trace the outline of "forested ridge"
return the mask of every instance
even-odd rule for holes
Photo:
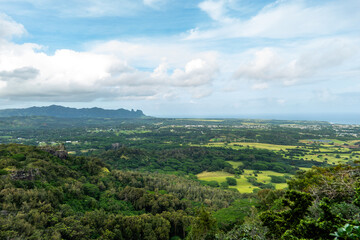
[[[8,145],[0,145],[0,235],[0,239],[168,239],[175,236],[184,238],[196,223],[198,211],[202,205],[212,211],[227,207],[237,198],[241,198],[241,194],[204,186],[193,180],[175,176],[115,170],[109,170],[109,166],[98,158],[78,157],[71,157],[59,154],[62,150],[41,149],[37,147],[12,144]]]
[[[129,111],[125,109],[109,110],[104,109],[100,108],[83,108],[79,109],[54,105],[43,107],[33,107],[21,109],[8,109],[0,110],[0,117],[31,116],[45,116],[63,118],[137,118],[145,116],[141,110],[134,111],[134,110]]]

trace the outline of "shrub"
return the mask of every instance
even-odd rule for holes
[[[226,180],[230,187],[231,186],[236,186],[237,184],[237,183],[236,179],[231,177],[227,177]]]

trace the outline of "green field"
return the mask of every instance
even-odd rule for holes
[[[243,166],[243,163],[242,162],[228,161],[226,162],[229,163],[234,167],[232,168],[236,168],[240,166]]]
[[[229,143],[228,146],[230,146],[235,149],[238,148],[238,149],[243,148],[251,147],[255,148],[271,150],[276,151],[284,150],[289,149],[293,149],[297,147],[297,146],[280,145],[272,144],[260,143],[242,142],[235,142],[233,143]]]
[[[282,145],[263,143],[239,141],[239,137],[235,142],[229,142],[226,136],[218,135],[205,144],[192,144],[192,146],[210,147],[217,147],[230,148],[235,150],[239,150],[249,148],[264,149],[280,153],[285,158],[287,158],[310,161],[312,160],[318,162],[331,165],[345,164],[349,161],[360,160],[360,153],[353,149],[349,149],[357,146],[354,144],[360,141],[358,140],[343,141],[334,139],[325,139],[303,140],[299,141],[300,146],[290,145]],[[244,174],[237,178],[237,186],[229,186],[232,188],[236,188],[242,193],[246,193],[253,192],[254,189],[258,188],[248,181],[246,177],[254,176],[254,170],[245,170]],[[234,177],[234,175],[229,173],[219,171],[221,172],[204,172],[197,175],[199,180],[212,181],[216,181],[219,183],[225,182],[227,177]],[[262,171],[256,175],[256,181],[266,184],[271,183],[271,178],[270,175],[279,176],[291,176],[290,174],[286,174],[269,171]],[[239,161],[227,161],[235,169],[244,164]],[[287,183],[273,183],[276,189],[282,189],[287,187]],[[300,168],[306,170],[310,168]],[[293,151],[297,149],[299,151]],[[306,155],[301,155],[302,153]]]
[[[246,177],[253,176],[254,176],[253,171],[254,170],[245,170],[243,174],[237,180],[237,186],[230,186],[230,188],[234,188],[238,189],[239,192],[244,193],[249,193],[253,192],[254,188],[255,189],[259,187],[254,186],[249,182],[247,181]],[[229,177],[236,177],[232,174],[225,172],[221,171],[217,171],[215,172],[203,172],[197,175],[197,176],[199,180],[212,181],[216,181],[219,183],[226,182],[226,178]],[[287,175],[288,176],[292,176],[289,174],[285,174],[279,173],[272,171],[260,171],[262,172],[257,174],[257,180],[266,184],[266,183],[270,183],[271,178],[270,175],[281,176]],[[274,184],[276,189],[282,189],[287,187],[287,183],[272,183]]]
[[[275,151],[277,151],[289,149],[294,149],[298,146],[284,145],[269,144],[263,143],[241,142],[231,142],[233,143],[220,142],[225,138],[213,138],[215,139],[211,139],[211,142],[201,145],[192,144],[192,146],[212,147],[226,147],[231,148],[236,150],[250,147],[252,148],[265,149]]]

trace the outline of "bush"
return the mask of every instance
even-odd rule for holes
[[[286,180],[284,176],[278,176],[270,175],[271,179],[271,182],[274,183],[286,183]]]
[[[202,180],[199,182],[203,185],[213,187],[218,187],[220,186],[218,182],[216,181],[208,181]]]
[[[236,179],[231,177],[227,177],[226,180],[230,187],[231,186],[236,186],[237,184],[237,183]]]
[[[20,154],[15,154],[11,157],[17,161],[22,161],[26,160],[26,156],[24,154],[18,153]]]

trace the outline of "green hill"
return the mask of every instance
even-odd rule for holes
[[[108,110],[100,108],[85,108],[79,109],[66,107],[55,105],[44,107],[33,107],[21,109],[10,109],[0,110],[0,117],[26,116],[45,116],[63,118],[139,118],[145,116],[141,110],[131,111],[124,109],[112,110]]]

